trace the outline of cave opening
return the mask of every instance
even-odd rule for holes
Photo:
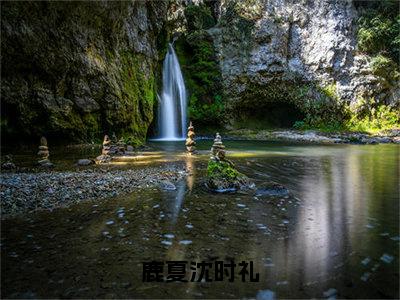
[[[296,121],[300,121],[304,120],[305,116],[303,112],[297,107],[293,104],[288,102],[282,102],[270,102],[266,103],[261,106],[241,108],[237,110],[238,117],[236,122],[235,127],[241,127],[255,129],[292,128]]]

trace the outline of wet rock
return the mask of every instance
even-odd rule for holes
[[[255,196],[259,197],[264,196],[280,196],[278,197],[286,196],[289,194],[289,190],[283,186],[279,184],[273,183],[266,185],[257,189],[256,192]]]
[[[120,154],[124,154],[125,152],[126,145],[123,139],[121,138],[116,144],[117,150],[118,148],[118,153]]]
[[[133,146],[129,145],[127,147],[127,151],[129,152],[133,152],[134,150]]]
[[[233,163],[225,158],[225,147],[222,142],[221,136],[217,133],[215,138],[214,143],[211,149],[211,156],[207,168],[207,176],[206,187],[210,190],[214,192],[224,193],[227,192],[233,192],[239,190],[251,189],[255,187],[254,183],[246,176],[236,170]]]
[[[172,242],[167,240],[163,240],[162,242],[161,240],[161,244],[168,246],[171,246],[172,244]]]
[[[394,257],[390,255],[385,253],[385,254],[382,255],[380,259],[382,261],[388,264],[390,264],[394,259]]]
[[[269,290],[259,290],[256,296],[256,300],[272,300],[276,299],[275,294],[273,291]]]
[[[369,278],[371,274],[370,272],[365,272],[361,277],[360,279],[365,282],[368,281]]]
[[[77,163],[78,166],[86,166],[90,165],[94,163],[95,162],[89,159],[79,159]]]
[[[369,257],[366,257],[365,259],[361,261],[361,264],[366,265],[364,266],[368,265],[371,260]]]
[[[164,190],[176,190],[176,186],[171,182],[166,180],[164,180],[159,183],[160,188]]]
[[[11,155],[5,155],[3,159],[3,161],[1,165],[1,169],[4,170],[11,170],[16,169],[16,165],[14,164],[13,159]]]
[[[323,296],[326,298],[330,298],[336,295],[337,294],[337,290],[333,288],[328,289],[327,291],[323,292]]]
[[[182,245],[187,245],[192,244],[192,241],[190,240],[182,240],[178,243]]]

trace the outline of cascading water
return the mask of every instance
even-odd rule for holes
[[[162,140],[179,140],[184,139],[187,122],[187,101],[186,90],[183,78],[178,59],[171,43],[169,44],[167,53],[163,65],[163,87],[161,95],[159,99],[160,104],[158,113],[159,137]]]

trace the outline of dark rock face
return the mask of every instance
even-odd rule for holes
[[[111,131],[143,140],[153,117],[153,105],[155,98],[155,85],[158,61],[157,40],[163,36],[163,26],[167,10],[167,3],[163,1],[123,1],[119,2],[3,2],[1,12],[1,59],[2,133],[7,137],[18,135],[37,136],[44,134],[49,137],[55,136],[81,140],[87,140],[97,136],[102,132]]]

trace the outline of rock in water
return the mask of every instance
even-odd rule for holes
[[[9,170],[16,169],[16,165],[13,162],[12,156],[10,155],[5,155],[3,161],[1,165],[1,169],[4,170]]]
[[[211,190],[217,192],[230,192],[242,189],[248,189],[254,187],[254,183],[252,183],[248,177],[241,173],[236,170],[233,163],[225,158],[225,146],[223,145],[221,136],[217,133],[215,138],[214,143],[211,149],[211,155],[210,159],[208,163],[207,172],[207,179],[206,186]]]
[[[196,143],[194,139],[195,135],[194,128],[192,124],[192,122],[190,122],[190,124],[188,128],[187,138],[185,144],[188,154],[192,155],[195,153],[196,147],[195,148]]]
[[[271,197],[275,196],[279,197],[286,196],[289,194],[289,190],[283,186],[279,184],[278,184],[273,183],[259,188],[256,191],[256,195],[254,196],[271,196]]]
[[[164,190],[176,190],[176,186],[171,182],[167,180],[162,180],[159,184],[160,188]]]
[[[276,299],[275,294],[273,291],[269,290],[259,290],[256,296],[256,300],[272,300]]]
[[[93,164],[93,161],[90,159],[79,159],[77,163],[78,166],[87,166]]]
[[[49,152],[47,140],[45,137],[41,137],[40,142],[40,144],[38,154],[39,157],[38,164],[43,167],[53,167],[53,164],[50,162],[49,157]]]

